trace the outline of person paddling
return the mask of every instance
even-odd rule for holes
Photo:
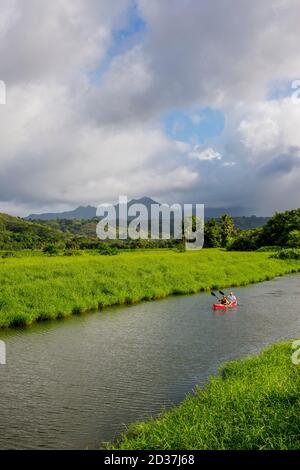
[[[233,292],[229,292],[231,293],[227,296],[227,300],[228,299],[230,303],[237,303],[237,298]]]
[[[221,298],[221,304],[225,305],[229,305],[231,302],[226,295],[222,295],[224,296]]]

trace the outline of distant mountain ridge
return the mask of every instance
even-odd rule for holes
[[[92,206],[88,205],[89,206],[80,206],[75,209],[71,211],[67,211],[59,213],[52,213],[32,214],[28,215],[24,220],[51,220],[62,219],[66,220],[79,219],[91,219],[96,217],[96,208]]]
[[[79,219],[86,220],[96,218],[97,208],[89,205],[87,206],[80,206],[73,210],[59,213],[49,213],[35,214],[31,214],[24,219],[26,220],[62,220],[62,219],[66,220]],[[128,202],[128,208],[134,204],[141,204],[145,205],[149,210],[152,204],[160,204],[149,197],[143,197],[139,199],[133,199]],[[118,215],[119,204],[115,206]]]
[[[218,219],[222,214],[227,213],[233,217],[236,223],[237,228],[255,228],[264,225],[269,219],[269,217],[246,216],[243,211],[249,212],[250,211],[239,207],[227,208],[213,208],[205,207],[205,219],[208,220],[212,218]],[[90,220],[97,217],[97,208],[90,205],[86,206],[80,206],[71,211],[35,214],[31,214],[25,218],[25,220],[34,221],[68,220],[73,220],[77,219],[82,220]],[[151,204],[161,204],[149,197],[141,197],[141,198],[128,201],[128,208],[134,204],[144,204],[150,212]],[[119,213],[119,204],[115,205],[117,216]]]

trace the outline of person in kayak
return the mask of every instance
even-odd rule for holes
[[[229,292],[231,293],[227,296],[228,301],[232,304],[233,303],[237,303],[237,298],[233,292]]]
[[[221,304],[224,305],[229,305],[231,302],[226,295],[222,295],[224,296],[221,298]]]

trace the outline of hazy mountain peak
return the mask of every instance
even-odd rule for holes
[[[96,217],[97,208],[90,205],[85,206],[79,206],[73,210],[69,211],[61,212],[53,212],[37,214],[31,214],[24,219],[29,220],[46,220],[65,219],[69,220],[74,219],[91,219]],[[145,196],[138,199],[133,199],[127,202],[129,206],[136,204],[143,204],[147,207],[149,207],[153,204],[157,204],[157,202],[150,198]],[[118,203],[116,207],[118,209]]]

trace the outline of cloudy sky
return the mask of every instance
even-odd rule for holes
[[[150,0],[0,0],[0,79],[6,83],[6,104],[0,104],[0,211],[21,215],[49,210],[64,210],[83,205],[115,201],[121,193],[133,197],[148,195],[165,202],[200,202],[212,207],[241,207],[263,215],[300,205],[300,59],[299,44],[300,0]]]

